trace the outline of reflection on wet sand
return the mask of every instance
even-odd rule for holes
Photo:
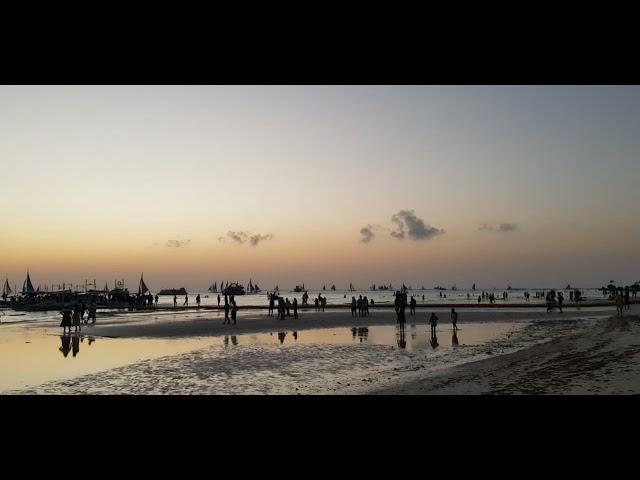
[[[405,349],[407,344],[405,334],[405,328],[404,323],[401,323],[397,325],[396,337],[397,337],[397,344],[399,348]]]
[[[292,335],[293,335],[294,340],[297,341],[298,337],[298,332],[296,331],[294,331]]]
[[[435,331],[432,331],[431,336],[430,343],[431,347],[435,350],[439,345],[437,340],[437,336]]]
[[[237,346],[238,344],[237,337],[236,335],[232,335],[231,337],[231,341],[234,346]]]
[[[457,330],[454,330],[452,336],[452,346],[457,346],[459,345],[459,341],[457,335]]]
[[[69,352],[72,352],[74,358],[79,354],[80,348],[80,343],[84,343],[85,336],[79,333],[66,333],[61,335],[60,334],[61,345],[58,350],[62,353],[64,357],[68,356]],[[91,336],[87,336],[88,346],[95,342],[95,338]]]
[[[280,342],[280,344],[283,344],[286,336],[288,334],[285,332],[279,332],[278,334],[278,338]]]
[[[71,349],[71,339],[68,335],[64,334],[66,335],[60,335],[61,342],[61,346],[59,349],[62,353],[64,357],[67,357]]]

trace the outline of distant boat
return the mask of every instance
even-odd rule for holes
[[[251,279],[250,279],[247,290],[247,293],[252,294],[261,292],[257,284],[253,284]]]
[[[326,290],[326,286],[324,284],[322,290],[325,291]]]
[[[32,295],[36,293],[30,278],[29,272],[27,272],[27,277],[24,282],[23,285],[22,293],[28,295]]]
[[[335,291],[336,289],[335,285],[334,283],[331,287],[331,290]]]
[[[452,292],[453,291],[457,291],[458,289],[459,288],[455,285],[451,287]]]
[[[300,293],[306,291],[304,284],[303,282],[302,286],[296,285],[296,286],[293,291],[297,293]]]
[[[568,285],[564,288],[567,290],[570,290],[571,288],[570,284],[566,284]]]
[[[476,289],[476,285],[477,284],[473,283],[472,288],[473,291],[477,290]]]
[[[439,286],[436,286],[432,289],[437,290],[439,290],[446,291],[447,289],[443,287]]]
[[[208,288],[208,292],[214,293],[217,292],[217,282],[215,282]]]
[[[507,287],[507,290],[512,290],[512,288],[509,284]]]
[[[355,289],[352,283],[350,283],[350,285],[349,290],[351,291],[355,291]]]
[[[7,277],[4,284],[2,296],[5,298],[9,296],[12,292],[12,290],[8,282],[8,277]]]
[[[149,290],[145,283],[143,278],[143,274],[141,274],[141,278],[139,284],[139,288],[138,295],[143,295],[148,292],[149,292]]]
[[[245,291],[243,286],[237,283],[231,283],[222,290],[223,295],[235,295],[233,296],[245,295]]]
[[[158,295],[188,295],[188,293],[184,287],[183,287],[179,289],[163,289],[158,292]]]

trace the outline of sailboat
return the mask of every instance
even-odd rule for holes
[[[350,283],[350,285],[349,290],[351,291],[355,291],[355,289],[352,283]]]
[[[217,282],[212,283],[208,289],[208,291],[212,293],[217,292]]]
[[[27,277],[24,282],[23,285],[22,293],[28,295],[32,295],[36,293],[30,278],[29,271],[27,273]]]
[[[141,278],[139,284],[139,288],[138,295],[143,295],[148,292],[149,292],[149,290],[145,283],[143,279],[143,274],[141,274]]]
[[[8,282],[8,276],[5,281],[5,283],[3,289],[2,297],[5,299],[12,293],[12,290]]]

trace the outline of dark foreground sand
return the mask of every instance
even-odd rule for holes
[[[512,353],[454,367],[443,373],[403,382],[371,392],[380,394],[640,394],[640,318],[635,310],[635,316],[613,317],[596,321],[592,327],[572,333],[567,329],[553,340]],[[545,326],[550,328],[561,327],[557,324]]]

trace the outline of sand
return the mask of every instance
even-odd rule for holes
[[[555,337],[550,341],[507,354],[454,367],[438,374],[409,379],[369,392],[379,394],[439,394],[452,395],[467,394],[640,394],[640,319],[638,309],[634,308],[621,318],[614,317],[598,320],[582,329],[579,325],[568,329],[556,322],[539,322],[531,328],[546,329]]]

